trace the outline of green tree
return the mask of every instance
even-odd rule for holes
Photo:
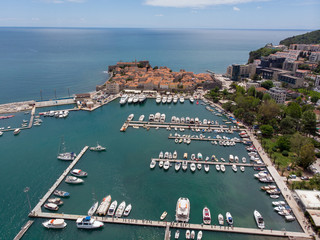
[[[243,114],[243,122],[249,125],[252,125],[254,122],[256,117],[254,113],[247,111]]]
[[[255,73],[253,77],[252,76],[252,80],[256,81],[257,80],[261,80],[261,76]]]
[[[229,101],[223,104],[222,105],[223,109],[225,109],[227,111],[231,112],[231,110],[233,106],[233,102]]]
[[[297,126],[297,121],[289,116],[288,116],[284,118],[280,121],[280,129],[283,134],[292,134],[296,132]]]
[[[271,100],[272,99],[270,95],[267,93],[266,92],[263,96],[262,100],[265,101]]]
[[[234,115],[236,118],[241,119],[243,118],[243,113],[244,115],[245,111],[243,108],[239,108],[234,111]]]
[[[272,136],[273,132],[273,127],[270,125],[263,125],[259,128],[261,132],[261,133],[263,136],[268,138]]]
[[[296,119],[300,119],[302,115],[302,111],[300,105],[295,102],[290,102],[287,108],[286,109],[286,114],[291,117]]]
[[[261,100],[262,100],[264,96],[263,92],[259,91],[256,92],[256,97]],[[270,96],[270,95],[269,94],[269,96]],[[271,97],[270,98],[271,100]]]
[[[313,111],[314,110],[314,106],[309,104],[306,104],[302,106],[302,112],[309,111],[307,110],[312,110]]]
[[[303,167],[306,168],[308,167],[314,162],[316,158],[315,159],[314,145],[310,143],[309,144],[303,145],[301,148],[300,152],[300,156],[298,164]]]
[[[237,85],[236,88],[236,93],[239,94],[244,95],[245,93],[245,89],[242,87]]]
[[[251,96],[255,97],[256,95],[256,91],[255,86],[254,88],[253,86],[249,88],[247,92],[248,97],[249,96]]]
[[[270,121],[275,118],[278,118],[280,114],[280,108],[278,104],[277,104],[273,101],[267,101],[262,103],[259,109],[259,112],[260,122],[264,124],[268,124],[269,122]]]
[[[261,82],[261,87],[268,89],[268,90],[273,87],[273,82],[270,80],[268,80],[266,81],[262,83]]]
[[[305,111],[302,116],[302,130],[306,133],[311,134],[315,134],[316,130],[316,116],[314,112],[310,110],[306,111]]]
[[[300,151],[302,147],[303,146],[308,144],[311,143],[309,138],[303,136],[298,132],[296,132],[296,133],[292,135],[290,139],[291,145],[291,151],[295,152],[297,155],[299,159],[300,156]]]
[[[277,139],[276,144],[278,148],[279,148],[281,152],[285,150],[289,151],[290,149],[291,141],[290,143],[290,138],[287,136],[281,136]]]
[[[319,97],[317,96],[312,96],[311,98],[311,102],[314,103],[316,103],[319,99]]]
[[[302,101],[302,97],[300,96],[296,98],[296,102],[300,105]]]

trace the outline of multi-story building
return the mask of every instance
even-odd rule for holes
[[[320,60],[320,51],[318,52],[311,52],[310,56],[309,57],[309,61],[312,62],[319,62]]]
[[[286,99],[286,90],[276,87],[273,87],[271,88],[266,92],[271,96],[272,100],[273,99],[278,103],[280,104],[284,104]]]
[[[119,93],[120,89],[119,84],[113,81],[109,81],[106,83],[106,87],[105,89],[106,93],[112,94],[116,94]]]

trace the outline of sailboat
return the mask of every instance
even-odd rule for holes
[[[62,136],[62,138],[58,154],[57,159],[67,161],[72,161],[76,158],[76,154],[73,152],[66,152],[65,141],[64,143],[64,139]]]

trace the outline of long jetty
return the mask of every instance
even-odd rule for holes
[[[33,220],[29,220],[21,229],[17,235],[15,236],[14,240],[18,240],[22,238],[23,236],[31,226],[32,225],[34,221]]]
[[[222,232],[237,233],[257,235],[265,236],[284,237],[289,237],[303,239],[311,239],[309,235],[303,232],[296,232],[276,230],[263,230],[256,228],[250,228],[236,227],[226,226],[208,225],[187,223],[171,222],[169,223],[155,220],[135,219],[125,218],[103,217],[93,217],[97,220],[107,223],[133,225],[151,227],[156,227],[167,228],[168,225],[171,228],[181,229],[200,230],[205,231]],[[85,215],[62,214],[54,213],[40,212],[37,217],[46,218],[61,218],[67,220],[75,220],[86,217]]]
[[[198,141],[214,141],[218,142],[231,141],[236,143],[240,143],[244,141],[240,140],[224,139],[220,138],[202,137],[204,138],[196,137],[191,137],[181,136],[177,136],[171,135],[173,136],[168,136],[168,139],[188,139]]]
[[[30,217],[34,217],[38,216],[41,212],[41,207],[47,200],[52,194],[54,191],[56,189],[71,170],[81,158],[87,150],[89,146],[85,146],[77,156],[70,164],[67,168],[57,180],[49,190],[44,196],[38,203],[34,208],[29,215]]]

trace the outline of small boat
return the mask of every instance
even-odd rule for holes
[[[221,171],[224,172],[225,172],[226,169],[224,164],[221,164],[220,167]]]
[[[130,114],[127,119],[127,121],[131,121],[134,117],[134,114]]]
[[[122,217],[123,213],[125,209],[126,205],[125,201],[122,201],[118,207],[115,214],[116,217]]]
[[[175,239],[179,239],[180,233],[180,231],[178,229],[175,233]]]
[[[273,200],[272,205],[276,206],[283,205],[287,204],[285,202],[285,201],[274,201]]]
[[[240,166],[241,173],[242,172],[246,171],[245,170],[245,167],[244,166]]]
[[[181,166],[181,162],[176,162],[175,165],[175,170],[178,171],[179,171]]]
[[[210,169],[209,164],[205,164],[204,167],[205,172],[209,172]]]
[[[67,176],[65,180],[66,183],[73,184],[80,184],[84,182],[85,181],[81,179],[73,176]]]
[[[55,190],[53,194],[60,197],[69,197],[70,195],[68,192],[60,190]]]
[[[246,158],[244,157],[242,157],[242,162],[245,163],[246,163]]]
[[[219,171],[220,171],[220,165],[218,164],[216,164],[216,170]]]
[[[237,167],[234,163],[232,166],[232,170],[235,172],[237,172]]]
[[[168,170],[170,166],[170,165],[169,161],[165,161],[163,167],[164,170]]]
[[[231,214],[229,213],[231,212],[227,212],[226,215],[226,220],[229,225],[233,225],[233,219]]]
[[[163,152],[161,151],[159,154],[159,159],[162,159],[164,156]]]
[[[105,151],[106,149],[107,148],[103,147],[97,143],[97,146],[93,147],[90,147],[90,150],[93,151]]]
[[[203,212],[203,223],[209,225],[211,224],[211,216],[210,211],[208,207],[204,207]]]
[[[53,203],[57,205],[58,205],[58,206],[63,204],[63,201],[59,198],[52,198],[48,199],[49,204],[50,203]]]
[[[271,193],[270,198],[275,199],[279,198],[279,195],[276,195],[272,194]]]
[[[173,154],[173,159],[177,159],[177,151],[174,151]]]
[[[197,159],[200,160],[202,160],[202,154],[200,153],[197,154]]]
[[[186,233],[186,239],[190,239],[190,230],[187,230]]]
[[[152,160],[150,163],[150,168],[153,169],[154,169],[156,165],[156,161]]]
[[[167,215],[167,212],[165,210],[160,217],[160,220],[164,220]]]
[[[95,202],[88,211],[88,216],[90,216],[94,215],[98,207],[99,203],[100,202]]]
[[[197,240],[201,240],[203,235],[202,231],[199,231],[197,235]]]
[[[123,214],[124,216],[128,216],[130,213],[132,209],[132,205],[130,204],[128,204],[125,209]]]
[[[112,202],[108,210],[108,211],[107,215],[112,216],[115,214],[115,210],[116,210],[118,204],[116,200]]]
[[[220,225],[224,225],[224,218],[222,214],[219,214],[218,217],[218,221]]]
[[[186,171],[188,167],[188,163],[185,161],[183,161],[182,164],[182,168],[185,172]]]
[[[139,121],[142,122],[144,120],[145,116],[146,115],[142,115],[139,117]]]
[[[192,154],[191,156],[191,160],[195,160],[195,154]]]
[[[191,163],[190,166],[191,171],[194,172],[195,172],[196,168],[196,167],[195,163]]]
[[[85,172],[80,169],[73,169],[71,172],[71,174],[77,177],[87,177],[87,172]]]
[[[107,212],[111,203],[111,195],[107,195],[109,196],[104,197],[101,202],[96,212],[98,214],[96,215],[102,216],[106,215]]]
[[[234,161],[234,157],[231,153],[229,156],[229,161],[232,162]]]
[[[262,216],[257,210],[254,210],[254,217],[256,221],[258,228],[262,229],[265,228],[265,224]]]
[[[183,158],[186,159],[187,159],[188,155],[188,153],[184,153]]]
[[[44,207],[49,210],[56,211],[59,209],[58,205],[57,205],[53,203],[47,203],[43,205],[45,206]]]
[[[164,163],[163,161],[159,161],[159,167],[162,168]]]
[[[80,218],[79,218],[76,220],[77,228],[86,229],[93,229],[102,227],[104,224],[101,222],[94,219],[90,216],[86,216],[88,217]]]
[[[49,229],[49,228],[56,229],[61,229],[66,227],[67,225],[67,223],[65,223],[64,219],[51,219],[47,221],[42,223],[43,226]]]
[[[293,215],[289,214],[290,215],[285,215],[286,222],[287,221],[294,221],[295,219],[295,217]]]
[[[190,238],[193,239],[195,238],[195,231],[193,229],[191,232]]]
[[[18,135],[20,132],[21,131],[20,128],[16,128],[18,129],[15,129],[13,133],[14,135]]]
[[[179,99],[180,103],[184,103],[184,97],[182,95]]]
[[[202,164],[198,163],[197,165],[197,169],[200,170],[201,170],[202,166]]]

